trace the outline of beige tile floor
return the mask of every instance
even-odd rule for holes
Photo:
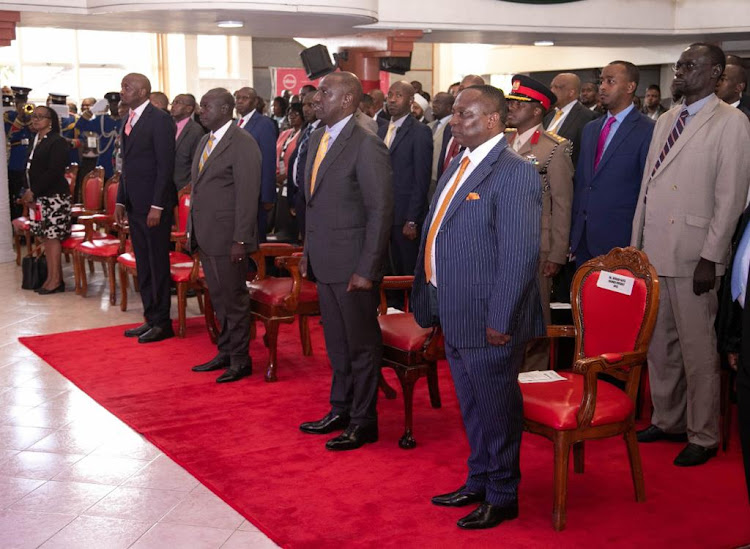
[[[142,313],[139,297],[131,289],[127,313],[108,303],[108,289],[100,266],[90,279],[87,299],[69,292],[44,296],[20,289],[22,271],[13,263],[0,264],[0,548],[69,548],[73,549],[162,548],[270,548],[276,545],[174,462],[112,415],[18,342],[18,337],[138,322]],[[64,270],[67,287],[72,288],[72,268],[66,264]],[[197,305],[190,302],[188,314],[198,314]]]

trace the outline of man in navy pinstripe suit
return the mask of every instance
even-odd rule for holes
[[[542,189],[535,168],[512,151],[503,137],[507,108],[503,92],[491,86],[473,86],[460,92],[453,107],[452,134],[466,150],[455,159],[440,179],[425,223],[415,275],[412,304],[417,322],[424,327],[441,324],[445,337],[446,350],[470,446],[469,473],[465,484],[455,491],[432,498],[435,505],[454,506],[480,504],[473,512],[458,521],[458,527],[470,529],[489,528],[518,516],[517,490],[520,479],[519,455],[522,429],[522,399],[517,379],[527,341],[544,333],[536,273],[539,252]]]

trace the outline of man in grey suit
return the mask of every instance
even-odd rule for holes
[[[378,284],[382,277],[393,216],[392,174],[388,149],[376,135],[360,126],[354,118],[362,93],[361,84],[354,74],[343,72],[328,74],[322,81],[312,101],[321,126],[311,135],[305,175],[306,211],[306,235],[304,255],[300,267],[303,276],[316,279],[327,350],[333,371],[329,412],[320,420],[301,424],[300,429],[309,434],[326,434],[344,428],[344,433],[326,442],[328,450],[353,450],[378,439],[376,404],[379,374],[382,356],[382,339],[377,317],[379,297]]]
[[[750,176],[750,158],[746,150],[750,137],[750,123],[740,111],[722,102],[713,92],[725,66],[725,54],[716,45],[697,43],[684,50],[674,67],[673,90],[684,98],[684,104],[677,105],[658,119],[648,153],[632,229],[631,244],[645,251],[659,274],[660,293],[658,314],[648,355],[648,370],[654,409],[651,426],[637,434],[640,443],[660,440],[689,441],[673,462],[679,466],[698,466],[716,455],[719,442],[719,405],[720,383],[719,361],[714,323],[718,306],[717,281],[725,272],[731,238],[745,204]]]
[[[178,191],[188,185],[191,181],[191,172],[194,155],[199,142],[204,134],[203,128],[191,118],[196,106],[195,97],[191,94],[180,94],[174,98],[170,113],[176,126],[175,162],[174,175],[175,185]]]
[[[235,99],[225,88],[215,88],[204,95],[200,102],[201,121],[211,132],[200,141],[192,167],[192,188],[190,216],[188,222],[188,237],[191,250],[198,250],[213,304],[221,329],[218,339],[218,354],[210,361],[192,368],[196,373],[228,368],[218,379],[218,383],[236,381],[252,373],[249,345],[250,302],[245,282],[247,273],[246,256],[258,248],[257,215],[261,182],[261,153],[258,145],[251,135],[231,122]]]

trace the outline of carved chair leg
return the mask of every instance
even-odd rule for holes
[[[178,338],[185,338],[186,328],[186,313],[187,291],[187,283],[183,282],[177,282],[176,285],[177,290],[178,312]]]
[[[555,436],[554,443],[554,488],[553,511],[553,526],[556,531],[560,531],[564,529],[566,524],[566,505],[569,455],[570,451],[570,444],[565,433],[558,431]]]
[[[391,400],[395,399],[397,396],[397,392],[388,384],[383,375],[381,370],[378,383],[379,389],[383,392],[386,399]]]
[[[584,473],[585,451],[585,447],[583,441],[575,443],[573,446],[574,466],[574,472],[580,474]]]
[[[437,364],[436,362],[430,362],[427,366],[427,374],[426,374],[430,399],[431,405],[434,408],[441,408],[441,400],[438,383]]]
[[[88,261],[89,269],[89,270],[91,274],[95,274],[95,266],[93,261],[89,259]]]
[[[74,277],[74,290],[75,294],[80,294],[80,284],[81,286],[80,280],[79,265],[74,251],[71,252],[72,257],[72,261]]]
[[[199,311],[202,315],[204,312],[204,308],[203,291],[201,287],[197,285],[196,285],[195,289],[196,297],[199,308]]]
[[[106,261],[107,274],[109,281],[110,297],[110,301],[111,305],[116,305],[116,291],[115,264],[116,258],[111,258]]]
[[[269,354],[269,360],[265,376],[265,381],[270,382],[278,381],[276,372],[277,368],[277,348],[279,325],[278,320],[270,319],[266,323],[266,337]]]
[[[85,258],[79,254],[78,257],[79,268],[80,286],[80,290],[79,292],[81,296],[86,297],[87,293],[87,275],[85,267]]]
[[[414,369],[405,369],[397,368],[396,372],[402,387],[404,403],[405,419],[405,429],[403,434],[399,441],[399,446],[403,449],[412,449],[416,447],[416,442],[412,435],[413,419],[413,396],[415,383],[419,377],[419,372]]]
[[[635,428],[632,427],[624,433],[624,437],[626,445],[631,469],[631,473],[637,502],[643,502],[646,500],[642,466]]]
[[[307,315],[298,315],[298,318],[300,337],[302,345],[302,351],[304,356],[312,356],[312,349]]]
[[[134,289],[136,293],[140,293],[140,287],[138,278],[136,273],[133,273],[133,279]]]
[[[252,341],[256,339],[257,335],[256,317],[251,312],[250,317],[250,340]]]
[[[120,278],[121,294],[121,301],[120,308],[123,312],[127,310],[127,296],[129,283],[128,282],[128,277],[127,268],[123,265],[118,265],[119,274]]]

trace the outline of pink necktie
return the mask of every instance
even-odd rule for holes
[[[136,114],[136,112],[135,111],[131,111],[128,119],[126,123],[124,131],[125,131],[125,134],[129,136],[132,130],[132,122]]]
[[[604,151],[604,147],[610,132],[612,126],[616,120],[615,116],[611,116],[607,121],[602,129],[598,140],[596,154],[595,158],[594,169],[596,170],[601,159]]]

